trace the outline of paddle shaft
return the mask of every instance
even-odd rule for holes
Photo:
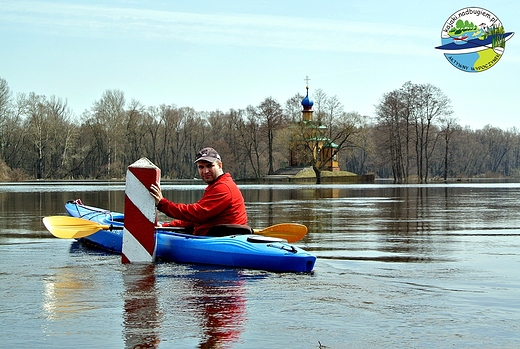
[[[47,229],[55,236],[59,238],[72,238],[76,239],[91,235],[101,230],[124,230],[123,226],[104,225],[96,222],[79,218],[62,216],[43,217],[43,222]],[[259,235],[275,237],[284,239],[290,242],[295,242],[301,240],[307,232],[307,227],[303,225],[294,223],[281,223],[262,229],[254,229],[254,233]],[[154,227],[158,230],[167,231],[184,231],[185,227]]]
[[[263,229],[253,229],[254,234],[284,239],[288,242],[295,242],[301,240],[305,234],[301,235],[303,233],[298,232],[299,235],[291,236],[287,236],[288,232],[284,231],[279,231],[276,225]],[[164,231],[182,232],[186,230],[186,227],[159,226],[154,228],[157,230]],[[124,228],[123,226],[103,225],[101,228],[104,230],[114,231],[112,230],[123,230]],[[289,225],[288,223],[283,223],[284,226]],[[294,229],[291,224],[290,227]],[[293,225],[296,226],[296,224]]]
[[[164,227],[160,226],[155,227],[156,230],[169,231],[183,231],[187,229],[184,227],[174,227],[168,226]],[[107,230],[111,231],[116,230],[123,230],[124,228],[123,226],[103,225],[102,225],[100,230]]]

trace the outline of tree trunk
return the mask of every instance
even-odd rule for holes
[[[448,134],[448,130],[446,130],[445,141],[445,145],[444,164],[444,177],[443,175],[444,182],[447,182],[448,168],[448,156],[449,146],[448,142],[449,142],[447,134]]]
[[[316,176],[316,184],[321,184],[321,171],[318,167],[314,165],[313,168],[314,171]]]

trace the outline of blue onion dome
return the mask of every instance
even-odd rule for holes
[[[308,86],[307,88],[307,94],[301,102],[301,105],[305,108],[312,108],[312,107],[314,103],[313,101],[309,99],[308,92]]]

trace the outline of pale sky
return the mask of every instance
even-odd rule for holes
[[[489,125],[505,129],[520,128],[520,1],[472,1],[336,0],[330,1],[246,0],[169,0],[153,1],[107,0],[48,1],[0,0],[0,77],[6,80],[14,93],[34,93],[66,99],[70,108],[79,116],[109,89],[121,90],[129,103],[133,98],[146,106],[169,104],[204,111],[239,109],[259,105],[266,97],[273,97],[283,106],[286,100],[298,93],[305,94],[305,77],[309,75],[310,99],[314,90],[321,89],[329,96],[337,96],[345,110],[372,116],[383,94],[399,88],[407,81],[417,84],[431,84],[441,89],[450,99],[459,124],[476,129]],[[518,33],[507,43],[504,55],[494,67],[482,73],[467,73],[454,68],[435,47],[441,45],[441,29],[452,13],[466,7],[482,7],[497,15],[506,30]]]

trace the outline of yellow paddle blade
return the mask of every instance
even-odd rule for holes
[[[299,241],[305,236],[307,232],[307,228],[305,225],[294,223],[281,223],[262,229],[254,229],[255,234],[273,237],[281,238],[286,240],[291,243]]]
[[[63,216],[52,216],[43,218],[43,223],[50,233],[59,238],[73,239],[80,238],[91,235],[103,229],[109,229],[109,226],[78,218]]]

